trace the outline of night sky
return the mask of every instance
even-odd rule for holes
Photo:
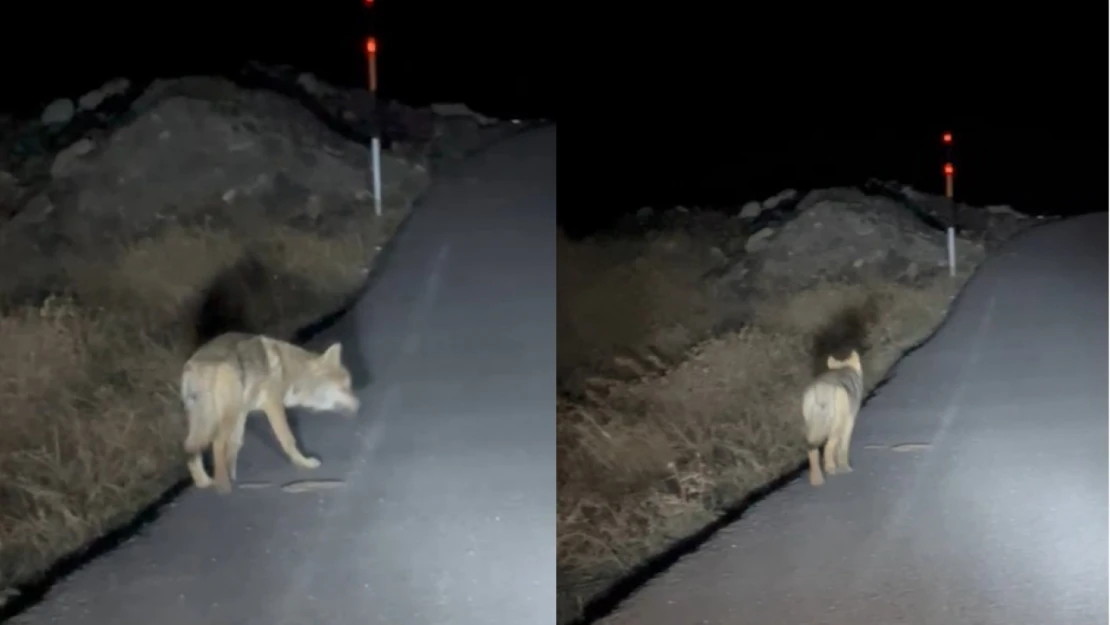
[[[591,82],[593,101],[604,103],[599,111],[566,114],[560,132],[560,222],[575,229],[604,228],[615,215],[644,205],[735,206],[791,188],[859,185],[871,177],[900,180],[926,192],[943,193],[941,133],[950,129],[956,138],[956,199],[977,205],[1008,204],[1029,213],[1070,214],[1107,210],[1108,133],[1106,7],[1094,7],[1087,13],[1055,13],[1044,6],[1024,16],[1013,6],[1003,14],[934,4],[913,15],[914,5],[871,9],[859,17],[822,16],[807,25],[749,4],[732,15],[676,9],[656,16],[662,27],[628,29],[626,39],[640,44],[608,49],[603,80]],[[681,18],[683,28],[666,25]]]
[[[544,43],[527,30],[502,28],[505,12],[480,5],[422,0],[379,0],[369,12],[361,0],[331,0],[308,12],[292,4],[238,0],[232,3],[194,2],[181,4],[85,3],[27,4],[18,37],[4,37],[0,44],[5,74],[3,109],[33,112],[58,95],[78,96],[118,75],[139,79],[188,73],[211,74],[233,71],[247,59],[295,65],[338,85],[358,88],[367,84],[363,40],[373,29],[380,42],[379,68],[381,96],[423,104],[435,101],[465,101],[495,116],[554,117],[553,97],[547,91],[551,64],[542,62]],[[22,88],[10,93],[7,87],[18,85]]]
[[[899,180],[933,193],[942,191],[939,133],[952,129],[957,141],[956,197],[974,204],[1008,203],[1031,213],[1077,213],[1106,209],[1107,95],[1106,7],[1093,7],[1086,13],[1053,13],[1050,8],[1008,9],[1005,15],[935,5],[914,16],[908,5],[895,12],[817,18],[807,25],[752,5],[709,13],[696,6],[659,5],[634,12],[584,12],[572,5],[504,5],[416,0],[377,0],[375,17],[381,45],[381,94],[415,103],[462,100],[491,115],[561,118],[560,219],[602,228],[616,214],[646,205],[735,206],[784,189],[858,184],[870,177]],[[140,11],[106,4],[34,5],[15,36],[4,40],[6,107],[34,111],[57,94],[79,95],[113,77],[226,71],[249,58],[299,65],[334,83],[351,86],[365,84],[361,41],[371,24],[361,2],[338,0],[315,12],[295,11],[291,5],[246,0],[234,3],[152,4]]]

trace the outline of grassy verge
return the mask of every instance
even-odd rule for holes
[[[945,274],[900,282],[874,275],[852,281],[825,280],[803,291],[777,285],[754,285],[748,302],[712,290],[704,276],[712,272],[715,263],[704,242],[678,232],[639,240],[559,240],[558,348],[560,391],[557,413],[559,623],[569,622],[582,613],[585,603],[625,574],[706,525],[750,494],[797,468],[806,454],[798,423],[798,394],[814,370],[809,338],[833,314],[847,306],[873,302],[880,313],[870,329],[864,367],[869,390],[880,381],[904,352],[934,332],[968,274],[952,280]]]
[[[380,218],[369,218],[351,232],[331,237],[262,222],[232,231],[170,225],[147,237],[45,252],[24,241],[0,238],[0,264],[7,269],[0,277],[0,334],[5,348],[0,353],[0,487],[0,589],[33,581],[54,563],[129,520],[183,477],[183,417],[176,391],[180,368],[193,346],[194,303],[201,290],[222,270],[236,261],[248,245],[260,250],[273,275],[273,284],[259,285],[250,308],[268,312],[264,320],[267,332],[281,336],[338,308],[361,284],[377,249],[396,231],[406,211],[393,208]]]

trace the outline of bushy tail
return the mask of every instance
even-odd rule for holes
[[[815,332],[812,338],[813,375],[818,375],[827,370],[827,358],[832,356],[839,360],[845,360],[854,349],[862,356],[869,347],[868,338],[871,329],[879,318],[879,303],[873,296],[860,303],[849,305],[832,315],[827,323]]]
[[[256,244],[243,251],[236,261],[217,274],[200,295],[193,318],[195,347],[198,347],[224,333],[235,332],[250,334],[264,334],[285,340],[292,338],[298,324],[305,321],[286,314],[289,302],[319,297],[318,287],[307,277],[284,270],[283,252],[280,248]]]
[[[265,292],[272,288],[273,274],[267,267],[257,250],[247,249],[239,259],[216,275],[200,295],[194,316],[194,347],[198,347],[222,334],[230,332],[260,333],[264,324],[264,312],[260,310],[259,302],[264,300]]]

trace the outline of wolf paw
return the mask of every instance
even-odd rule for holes
[[[296,461],[297,466],[306,469],[315,469],[321,467],[321,461],[316,458],[305,457]]]
[[[213,480],[210,478],[206,478],[201,480],[194,480],[194,484],[196,488],[201,489],[205,489],[210,488],[213,484]]]
[[[232,485],[230,481],[215,481],[215,487],[216,491],[221,494],[227,494],[231,493],[232,489]]]

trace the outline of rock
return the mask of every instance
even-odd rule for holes
[[[807,282],[825,276],[844,276],[863,270],[880,272],[887,278],[896,280],[916,264],[915,273],[926,267],[935,267],[946,258],[946,234],[942,231],[931,227],[909,207],[890,197],[868,195],[857,189],[834,188],[811,191],[800,203],[798,215],[780,227],[772,245],[757,244],[755,251],[759,251],[760,275],[802,286]],[[981,245],[962,241],[967,246],[959,253],[974,263],[986,254]]]
[[[786,189],[763,201],[762,206],[763,209],[768,210],[773,209],[780,205],[781,203],[794,200],[797,196],[797,191],[793,189]]]
[[[58,152],[53,161],[50,170],[51,176],[56,178],[66,176],[70,174],[79,158],[91,152],[95,146],[94,142],[88,138],[83,138]]]
[[[322,91],[320,83],[313,74],[305,72],[298,75],[296,82],[306,92],[313,95],[320,95]]]
[[[1007,205],[991,205],[984,208],[987,212],[993,215],[1011,215],[1021,217],[1025,216]]]
[[[462,103],[435,103],[431,105],[431,109],[434,114],[441,117],[462,117],[472,119],[482,126],[491,125],[497,123],[496,119],[490,118],[473,111],[469,107]]]
[[[745,244],[745,251],[749,253],[755,253],[768,247],[770,238],[776,231],[772,228],[765,228],[749,236]]]
[[[86,137],[58,152],[49,168],[53,178],[39,194],[59,200],[42,204],[56,207],[47,221],[30,214],[23,221],[59,231],[117,231],[124,227],[138,235],[171,219],[190,224],[199,219],[230,220],[234,214],[253,211],[266,214],[271,222],[316,228],[325,233],[344,228],[353,211],[360,210],[356,195],[367,188],[367,157],[365,147],[333,132],[297,101],[269,91],[243,89],[224,79],[193,77],[157,82],[132,104],[133,118],[100,143]],[[418,193],[429,180],[426,168],[383,153],[382,167],[386,208]]]
[[[107,82],[99,88],[85,94],[78,99],[78,109],[84,111],[91,111],[96,109],[107,99],[121,95],[127,92],[130,87],[130,81],[125,78],[119,77]]]
[[[242,69],[238,79],[259,87],[246,90],[229,81],[195,77],[178,80],[158,80],[139,91],[125,78],[116,78],[74,100],[62,99],[49,103],[34,120],[10,120],[0,116],[0,139],[4,147],[0,167],[26,183],[20,190],[20,202],[27,207],[42,204],[25,202],[53,178],[57,188],[76,189],[59,194],[68,200],[54,202],[57,215],[69,215],[71,210],[106,210],[112,193],[129,202],[156,192],[125,191],[156,167],[143,164],[141,157],[124,167],[125,154],[110,147],[133,139],[132,121],[146,128],[152,124],[151,111],[173,97],[208,101],[227,120],[229,136],[265,135],[265,141],[290,143],[288,134],[277,129],[286,113],[267,109],[261,116],[275,125],[264,132],[253,133],[249,111],[256,102],[285,102],[297,111],[291,132],[302,137],[326,136],[325,144],[350,145],[363,152],[360,178],[365,178],[365,142],[373,129],[374,101],[364,88],[339,89],[313,75],[290,67],[252,64]],[[382,136],[387,203],[400,189],[422,184],[437,160],[466,154],[518,129],[511,124],[503,124],[460,105],[438,105],[439,116],[429,108],[417,108],[379,99],[376,114]],[[221,149],[186,146],[180,160],[190,172],[207,159],[214,161],[214,171],[199,174],[207,180],[224,166]],[[178,146],[189,143],[189,122],[179,116],[143,140]],[[224,194],[236,201],[262,202],[263,193],[249,193],[234,183],[212,190],[219,205]],[[109,179],[122,187],[100,200],[94,199],[102,190],[80,190],[88,182],[107,190]],[[355,197],[348,191],[337,191],[321,196],[324,209],[335,203],[330,196]],[[197,136],[217,141],[214,145],[226,145],[214,130],[206,127]],[[253,150],[251,140],[226,146],[228,150]],[[89,143],[73,143],[88,137],[97,148],[93,153],[84,152]],[[333,150],[331,157],[349,158],[348,148]],[[305,150],[308,171],[312,166],[314,148]],[[185,188],[183,198],[194,201],[198,194]],[[196,120],[203,125],[211,121],[198,112]],[[299,164],[294,179],[307,169]],[[290,150],[281,157],[296,161]],[[155,147],[138,147],[144,155]],[[174,160],[164,156],[153,157],[159,161]],[[333,212],[321,210],[322,220]],[[120,161],[107,166],[105,159]]]
[[[48,126],[61,126],[69,123],[72,119],[75,113],[75,107],[73,101],[65,98],[61,98],[53,101],[44,108],[40,118],[42,124]]]
[[[17,178],[8,172],[0,170],[0,217],[6,216],[12,213],[16,208],[20,197],[23,191]]]
[[[763,209],[763,206],[758,201],[750,201],[744,204],[739,213],[739,219],[753,219],[759,216]]]
[[[636,218],[640,221],[647,221],[652,217],[653,213],[653,209],[645,205],[636,211]]]

